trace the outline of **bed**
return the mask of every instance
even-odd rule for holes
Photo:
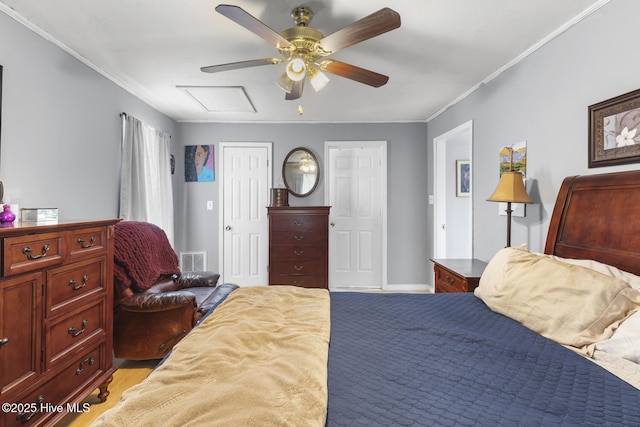
[[[640,172],[568,177],[563,181],[551,219],[544,254],[533,253],[524,248],[504,248],[491,259],[476,293],[446,294],[395,294],[339,292],[278,286],[237,289],[204,319],[145,381],[124,393],[118,405],[101,416],[94,425],[275,425],[279,426],[476,425],[640,425],[640,330]]]

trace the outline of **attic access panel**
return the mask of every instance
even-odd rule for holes
[[[256,110],[243,87],[241,86],[178,86],[178,88],[183,90],[208,112],[231,112],[236,113],[241,112],[252,113],[256,113]]]

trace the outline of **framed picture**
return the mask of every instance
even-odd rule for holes
[[[466,197],[470,196],[471,175],[470,170],[470,162],[467,160],[456,160],[456,197]]]
[[[214,145],[192,145],[190,146],[185,146],[185,161],[184,165],[185,177],[185,182],[210,182],[215,180],[214,157]]]
[[[640,89],[593,105],[588,107],[589,117],[589,150],[588,167],[591,168],[640,162]]]
[[[522,141],[509,146],[503,147],[499,152],[500,171],[499,176],[501,177],[503,172],[513,170],[521,173],[526,187],[526,175],[527,153],[527,141]],[[522,203],[512,203],[512,217],[526,217],[526,204]],[[499,215],[506,216],[507,203],[503,202],[499,202],[498,207]]]

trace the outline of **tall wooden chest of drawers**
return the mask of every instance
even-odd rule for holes
[[[268,207],[269,227],[269,285],[292,285],[310,288],[328,288],[328,218],[330,207],[323,206],[319,207]]]
[[[0,416],[0,426],[37,425],[52,425],[69,413],[89,410],[81,402],[96,389],[100,389],[99,399],[105,401],[109,393],[107,388],[114,371],[112,360],[113,276],[113,226],[118,220],[47,224],[43,223],[18,223],[6,228],[0,228],[0,243],[2,247],[2,263],[0,283],[0,398],[3,410]]]

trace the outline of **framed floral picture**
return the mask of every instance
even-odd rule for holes
[[[589,150],[588,167],[591,168],[640,162],[640,89],[587,107],[589,115]]]

